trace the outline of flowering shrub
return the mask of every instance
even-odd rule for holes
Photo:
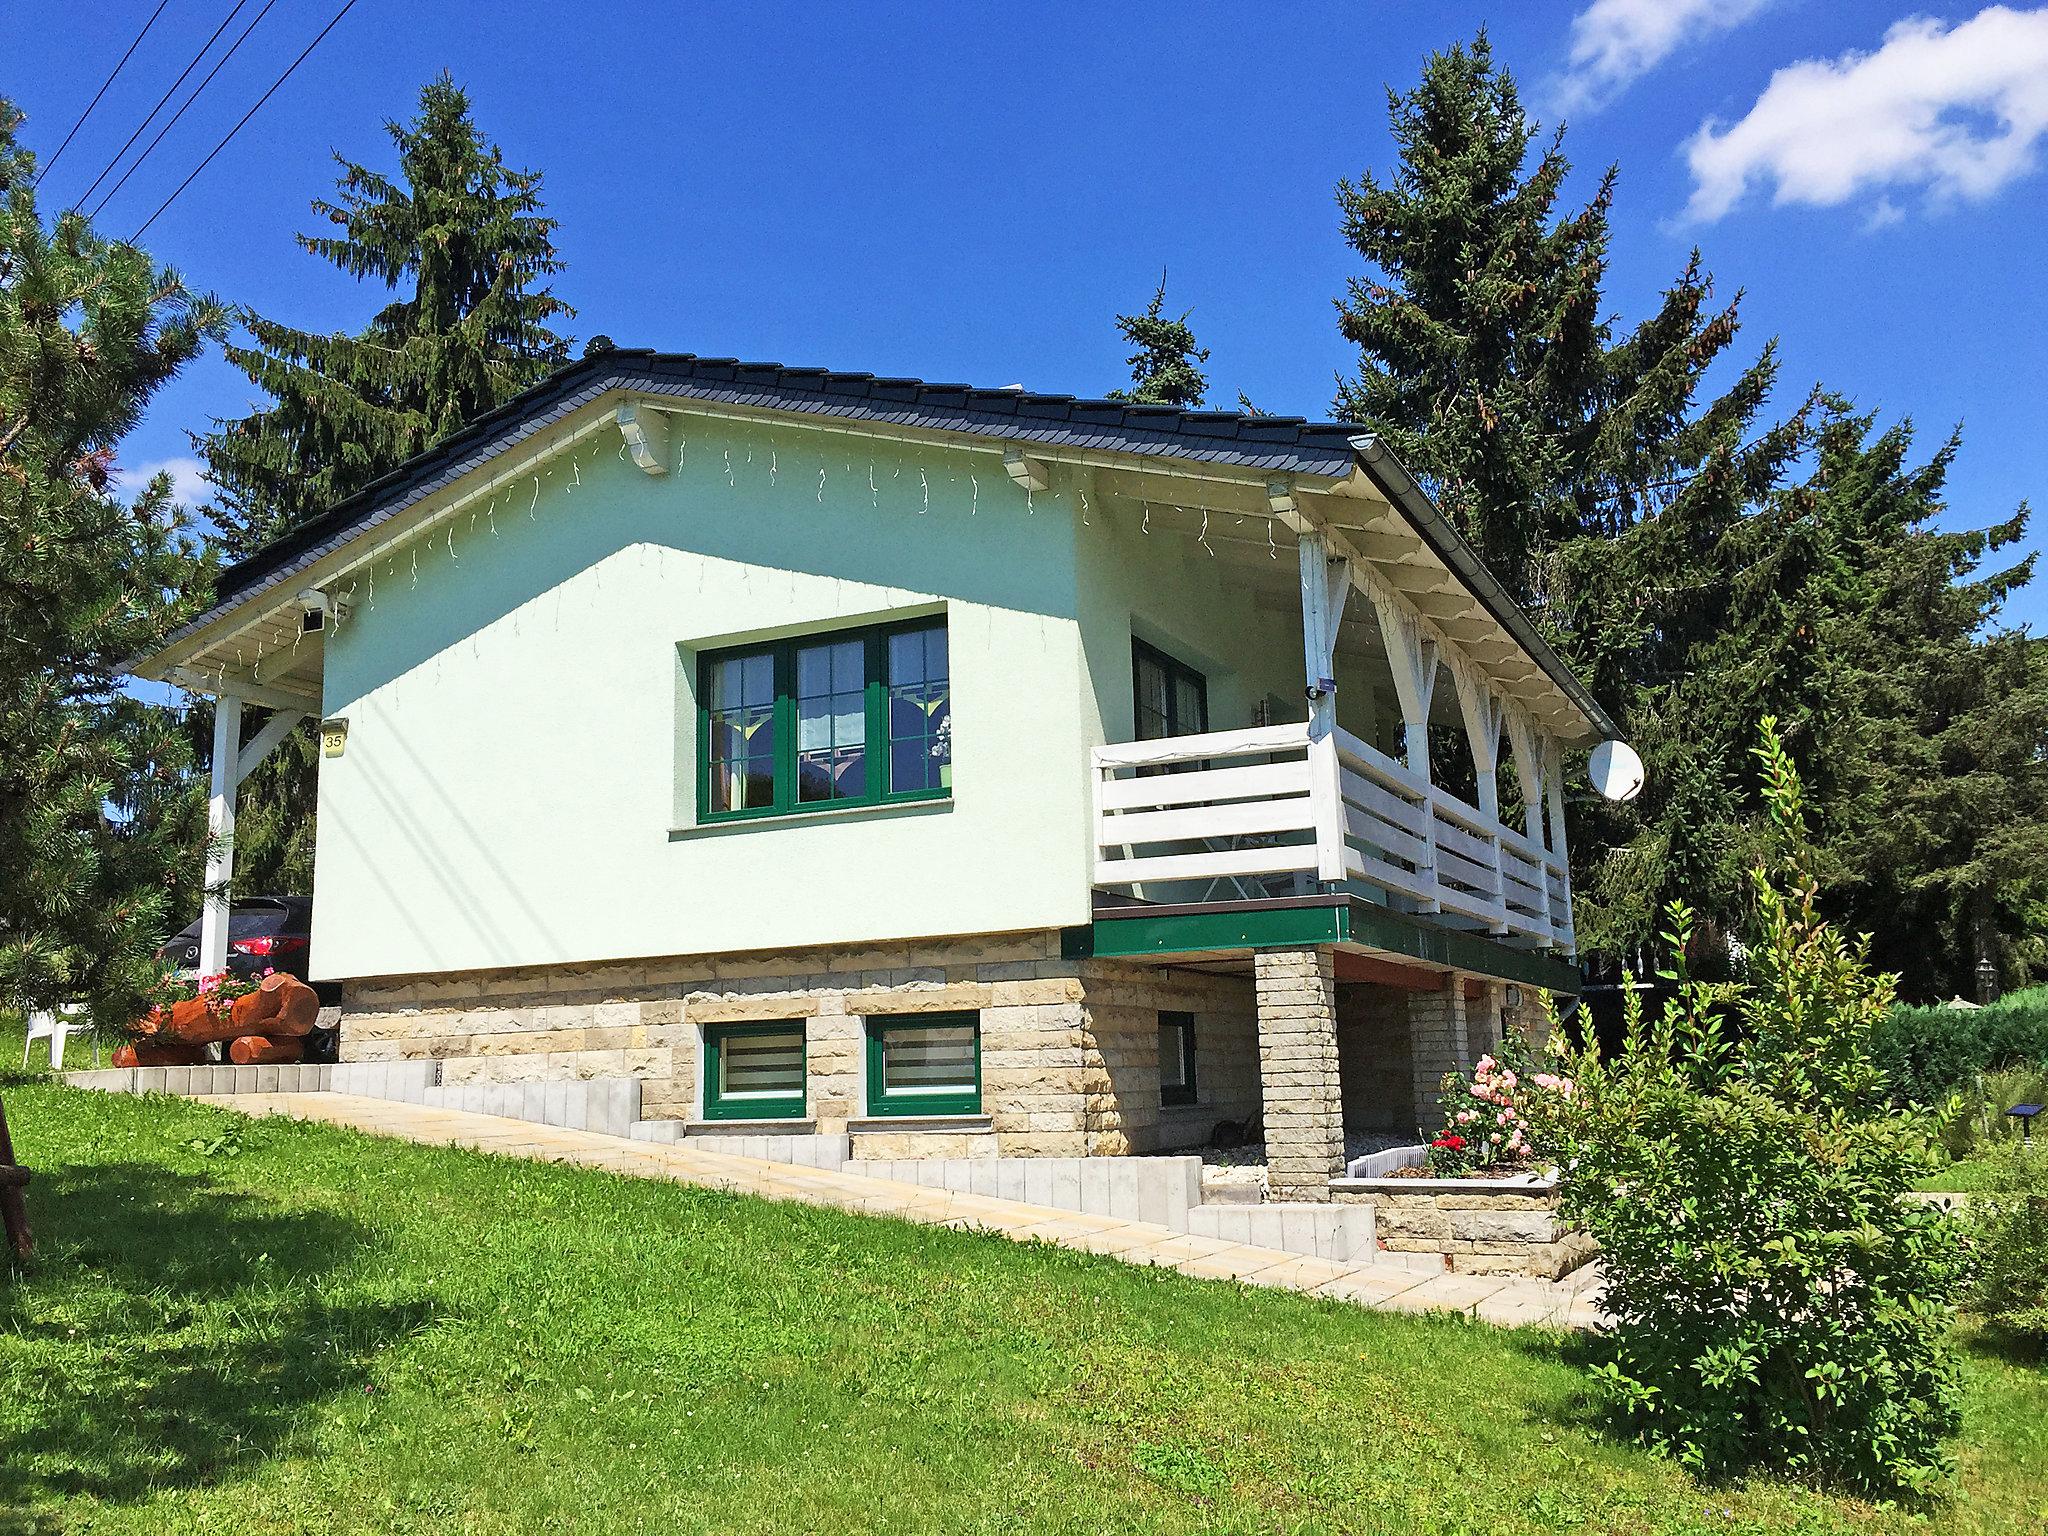
[[[1881,1497],[1933,1496],[1947,1474],[1942,1442],[1958,1425],[1958,1377],[1948,1337],[1964,1262],[1957,1222],[1906,1195],[1934,1161],[1931,1123],[1891,1107],[1871,1040],[1892,999],[1892,979],[1868,971],[1863,947],[1821,920],[1807,863],[1798,778],[1768,719],[1762,747],[1767,805],[1792,858],[1788,891],[1759,867],[1750,971],[1742,982],[1699,983],[1682,970],[1692,914],[1679,904],[1669,911],[1674,995],[1656,1018],[1646,1018],[1638,992],[1625,991],[1626,1045],[1611,1061],[1591,1041],[1574,1059],[1576,1091],[1562,1125],[1562,1213],[1599,1240],[1606,1275],[1601,1302],[1614,1321],[1595,1380],[1612,1411],[1640,1437],[1711,1477],[1767,1468]]]
[[[1483,1170],[1524,1168],[1549,1155],[1551,1138],[1547,1130],[1556,1118],[1558,1101],[1569,1101],[1574,1088],[1570,1078],[1536,1068],[1521,1036],[1510,1034],[1496,1054],[1481,1056],[1469,1081],[1457,1074],[1446,1074],[1440,1085],[1446,1125],[1430,1143],[1428,1167],[1438,1177],[1455,1177]]]

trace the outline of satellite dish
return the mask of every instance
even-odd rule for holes
[[[1629,802],[1639,793],[1644,783],[1645,772],[1641,757],[1626,743],[1616,739],[1599,743],[1589,754],[1588,771],[1592,785],[1603,798],[1618,802]]]

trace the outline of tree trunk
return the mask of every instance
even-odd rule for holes
[[[26,1259],[31,1254],[32,1241],[23,1189],[28,1181],[28,1172],[16,1166],[3,1105],[0,1105],[0,1224],[4,1224],[6,1240],[19,1258]]]

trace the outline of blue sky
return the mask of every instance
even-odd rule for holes
[[[383,120],[410,114],[421,82],[448,67],[512,163],[544,170],[580,338],[603,331],[619,343],[1092,395],[1125,381],[1112,314],[1145,302],[1161,272],[1212,353],[1212,405],[1246,393],[1265,410],[1324,416],[1347,356],[1330,304],[1358,263],[1339,238],[1330,189],[1339,176],[1391,166],[1383,87],[1412,84],[1424,54],[1485,26],[1546,123],[1565,119],[1581,197],[1610,160],[1621,164],[1610,302],[1624,319],[1640,318],[1697,242],[1726,293],[1746,289],[1744,350],[1781,338],[1784,410],[1817,381],[1891,417],[1911,415],[1929,446],[1956,421],[1967,435],[1950,491],[1956,522],[1990,522],[2048,486],[2048,8],[1772,0],[1582,0],[1483,5],[1185,6],[803,5],[570,7],[530,0],[466,4],[363,0],[154,228],[144,243],[198,286],[297,325],[354,329],[381,300],[291,243],[334,178],[330,150],[389,167]],[[17,0],[0,88],[31,115],[25,139],[47,160],[156,0],[106,0],[83,28],[70,4]],[[339,0],[276,0],[254,34],[104,212],[107,232],[128,236],[330,17]],[[79,194],[229,8],[230,0],[173,0],[43,185],[46,208]],[[248,382],[212,357],[167,389],[121,454],[136,469],[189,457],[185,432],[252,403]],[[2010,616],[2048,621],[2048,574]]]

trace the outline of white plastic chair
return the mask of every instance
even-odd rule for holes
[[[65,1041],[69,1034],[88,1031],[91,1026],[76,1021],[79,1011],[73,1007],[34,1013],[28,1016],[23,1063],[24,1070],[28,1067],[31,1047],[36,1039],[47,1039],[51,1071],[61,1070]]]

